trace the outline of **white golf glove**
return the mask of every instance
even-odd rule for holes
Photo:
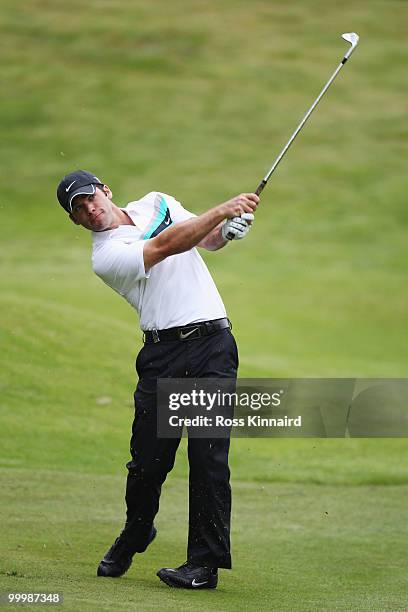
[[[251,213],[244,213],[239,217],[235,217],[231,219],[226,220],[221,229],[221,233],[224,240],[239,240],[244,238],[248,233],[251,227],[251,223],[254,219],[254,215]]]

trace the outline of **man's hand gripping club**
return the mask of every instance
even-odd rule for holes
[[[221,233],[224,240],[239,240],[244,238],[248,234],[255,216],[251,213],[244,213],[239,217],[235,217],[224,222],[221,229]]]
[[[236,216],[225,221],[221,229],[221,234],[224,240],[238,240],[244,238],[248,233],[254,219],[254,214],[251,212],[246,212],[243,208],[238,216]],[[243,205],[248,204],[248,201],[252,202],[259,203],[259,197],[255,194],[242,194],[230,201],[231,203],[236,201],[238,205]]]

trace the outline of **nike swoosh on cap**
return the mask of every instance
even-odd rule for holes
[[[66,189],[67,194],[68,192],[72,186],[77,180],[76,178]]]

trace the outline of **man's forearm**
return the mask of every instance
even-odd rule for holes
[[[221,247],[225,242],[218,231],[212,232],[226,219],[232,219],[236,217],[240,217],[242,213],[254,213],[260,198],[254,193],[244,193],[227,201],[192,219],[176,224],[164,231],[154,238],[146,241],[143,250],[145,270],[149,269],[169,256],[188,251],[198,245],[206,236],[213,250]],[[214,236],[208,236],[213,232]]]
[[[158,243],[163,242],[163,248],[167,251],[167,256],[187,251],[196,246],[205,238],[214,233],[212,240],[215,248],[220,248],[221,244],[215,246],[216,242],[220,239],[215,238],[218,232],[212,232],[218,225],[221,229],[221,223],[226,217],[226,212],[223,205],[219,205],[196,217],[177,224],[171,227],[157,237]],[[220,230],[218,235],[221,237]],[[226,241],[222,240],[223,244]]]
[[[229,241],[222,236],[221,229],[224,223],[224,221],[219,224],[206,236],[196,245],[210,251],[215,251],[220,249],[224,247]]]

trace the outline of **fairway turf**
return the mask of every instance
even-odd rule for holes
[[[280,3],[263,0],[187,3],[183,1],[35,0],[29,3],[1,0],[0,41],[3,85],[0,106],[2,126],[0,208],[2,232],[1,368],[0,373],[0,518],[1,522],[0,591],[40,589],[64,592],[66,610],[407,610],[406,586],[408,445],[405,439],[339,440],[232,440],[231,460],[233,483],[233,572],[221,571],[217,591],[193,593],[166,588],[154,574],[160,567],[184,562],[187,525],[187,461],[184,441],[162,496],[157,539],[121,580],[96,579],[96,565],[123,525],[125,473],[135,380],[134,359],[142,343],[136,317],[130,307],[91,273],[89,234],[71,224],[55,199],[56,184],[63,174],[79,167],[93,171],[109,184],[119,206],[154,189],[170,193],[196,214],[242,191],[254,189],[345,52],[341,32],[358,31],[360,45],[266,187],[250,237],[217,253],[203,253],[224,299],[240,348],[240,377],[403,377],[407,375],[407,216],[406,40],[407,4],[399,0],[332,3],[317,0]]]
[[[163,492],[160,514],[156,522],[158,538],[144,555],[136,555],[131,570],[121,579],[99,579],[95,573],[100,557],[120,527],[124,509],[117,501],[123,490],[123,479],[119,477],[72,472],[16,470],[0,473],[8,494],[4,497],[11,515],[3,525],[6,546],[11,556],[2,564],[1,581],[2,587],[15,591],[24,588],[30,590],[51,589],[65,593],[64,607],[70,610],[122,609],[163,610],[242,610],[334,610],[390,610],[403,609],[406,599],[397,586],[405,580],[406,543],[401,537],[401,512],[407,513],[402,502],[408,491],[408,486],[327,486],[260,483],[234,481],[235,498],[232,535],[234,543],[236,567],[233,572],[221,571],[218,592],[197,592],[173,590],[163,585],[155,575],[159,567],[176,564],[184,558],[186,537],[187,507],[186,479],[171,477]],[[30,514],[24,509],[27,496],[30,500]],[[93,518],[92,529],[89,524],[90,514]]]

